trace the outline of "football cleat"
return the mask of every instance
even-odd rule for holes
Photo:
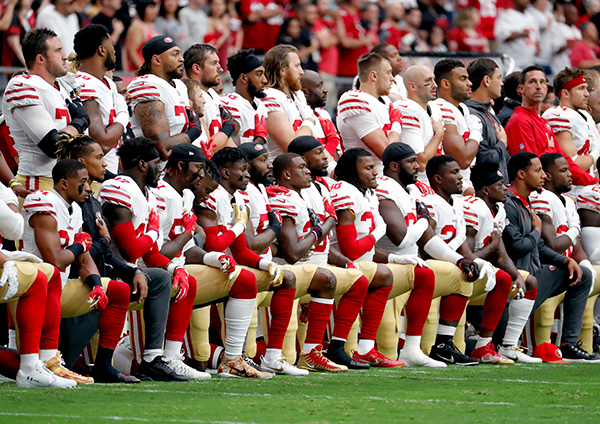
[[[590,363],[596,363],[600,362],[600,358],[595,355],[597,354],[591,355],[580,347],[581,342],[576,343],[570,343],[560,347],[562,354],[563,359],[571,362]]]
[[[201,380],[210,379],[211,375],[208,373],[199,371],[187,365],[183,361],[183,357],[181,356],[167,359],[165,358],[164,360],[167,365],[174,373],[179,375],[184,376],[191,380]]]
[[[218,369],[218,377],[229,378],[242,378],[265,379],[271,379],[274,375],[273,373],[260,371],[248,364],[240,355],[232,359],[224,357]]]
[[[459,351],[454,344],[454,341],[451,339],[446,342],[433,346],[430,353],[430,358],[443,362],[449,365],[470,366],[474,366],[479,364],[479,361],[466,355]]]
[[[274,375],[274,372],[269,369],[258,364],[251,358],[242,353],[242,359],[251,367],[259,371],[267,373],[270,373]]]
[[[447,367],[446,363],[435,360],[431,358],[426,355],[419,349],[415,349],[410,351],[406,349],[402,349],[398,358],[398,360],[402,361],[406,367]]]
[[[358,362],[352,359],[346,352],[344,348],[345,343],[337,340],[333,340],[330,344],[325,355],[328,359],[339,365],[344,365],[349,369],[366,370],[370,368],[370,366],[368,363]]]
[[[322,346],[318,345],[308,353],[304,352],[301,353],[298,362],[298,368],[299,368],[311,371],[328,372],[334,373],[348,371],[347,367],[343,365],[339,365],[333,362],[324,356],[322,350]]]
[[[58,351],[55,357],[52,358],[44,363],[47,368],[56,375],[63,378],[74,380],[78,384],[90,384],[94,382],[94,379],[91,377],[84,376],[74,372],[68,369],[64,366],[64,361],[62,358],[60,351]]]
[[[178,374],[171,369],[163,357],[158,356],[150,362],[143,360],[138,369],[138,373],[136,377],[143,381],[155,381],[178,382],[188,382],[189,378],[186,376]]]
[[[475,359],[479,360],[480,363],[485,363],[503,365],[510,365],[515,364],[513,360],[506,358],[498,354],[492,342],[490,342],[484,346],[474,349],[471,353],[471,357]]]
[[[533,357],[526,354],[523,349],[516,346],[506,346],[500,345],[498,348],[498,353],[502,356],[506,358],[510,359],[516,362],[525,363],[543,363],[542,359]]]
[[[288,363],[284,360],[282,356],[272,361],[267,361],[262,355],[261,360],[261,365],[263,369],[267,369],[270,372],[283,375],[300,376],[306,376],[310,372],[304,369],[300,369]]]
[[[48,369],[40,360],[32,372],[26,375],[20,369],[18,372],[16,378],[16,387],[37,387],[60,388],[71,388],[76,387],[77,383],[76,380],[59,377]]]
[[[374,347],[366,354],[360,355],[356,350],[353,355],[353,359],[357,362],[362,363],[367,363],[371,365],[376,367],[391,368],[400,367],[404,366],[404,362],[397,360],[392,360],[388,358],[383,355]]]

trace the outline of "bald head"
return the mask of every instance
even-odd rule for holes
[[[322,79],[320,75],[316,72],[312,70],[304,70],[304,74],[301,78],[302,87],[305,88],[313,88],[317,86],[318,84],[322,82]]]
[[[429,67],[422,65],[413,65],[406,70],[403,75],[403,79],[408,93],[408,98],[422,105],[426,104],[429,101],[436,99],[437,91],[436,93],[437,86],[434,80],[434,73]]]
[[[327,96],[327,91],[324,87],[322,78],[317,72],[310,70],[305,70],[301,80],[302,90],[310,107],[314,109],[316,108],[325,107]]]

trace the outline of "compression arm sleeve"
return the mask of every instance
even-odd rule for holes
[[[156,242],[154,242],[150,249],[150,251],[143,256],[144,263],[149,267],[155,267],[157,268],[166,269],[167,265],[172,261],[161,253]]]
[[[372,249],[376,242],[372,236],[368,235],[358,240],[357,237],[358,237],[355,225],[342,225],[337,227],[336,231],[337,233],[338,243],[341,253],[352,261],[356,260]]]
[[[405,235],[402,241],[398,247],[401,249],[414,244],[421,238],[423,234],[429,226],[429,223],[427,219],[421,218],[413,225],[407,226],[407,230]]]
[[[119,224],[112,228],[111,235],[121,254],[126,260],[133,263],[139,258],[148,253],[153,246],[154,242],[150,236],[144,234],[136,238],[135,230],[131,221]]]
[[[243,265],[254,268],[258,268],[258,264],[261,259],[259,255],[252,251],[247,247],[246,239],[244,234],[239,235],[231,245],[230,249],[233,256],[237,264]]]
[[[205,250],[210,251],[216,251],[223,252],[230,247],[230,246],[239,235],[243,233],[243,226],[240,224],[235,224],[231,230],[228,230],[219,235],[220,229],[218,226],[208,227],[204,229],[206,235],[205,246]]]
[[[442,239],[437,236],[434,236],[425,244],[424,249],[429,255],[435,259],[446,261],[455,264],[461,259],[463,258],[461,255],[451,249]]]

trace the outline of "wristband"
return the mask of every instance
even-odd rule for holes
[[[101,286],[102,285],[100,276],[96,274],[90,274],[85,280],[85,284],[89,286],[92,289],[97,286]]]
[[[116,115],[114,122],[119,123],[123,125],[124,129],[128,127],[129,121],[129,114],[127,110],[120,112]]]
[[[236,238],[240,235],[245,231],[246,227],[243,223],[237,221],[231,229],[231,231],[235,234]]]
[[[400,122],[396,122],[398,121],[394,122],[393,122],[391,126],[390,132],[395,132],[399,134],[401,134],[401,126]]]
[[[187,135],[191,142],[195,141],[196,139],[200,137],[201,133],[200,129],[194,126],[195,127],[191,127],[186,130],[185,133]]]
[[[269,266],[271,263],[271,261],[264,259],[260,259],[258,264],[258,268],[261,270],[268,271]]]
[[[157,242],[159,235],[158,231],[156,230],[152,230],[146,233],[146,235],[150,237],[153,243]]]
[[[74,243],[74,244],[66,248],[66,250],[72,251],[70,252],[73,253],[74,257],[76,258],[80,255],[85,251],[83,246],[82,245],[78,243]]]
[[[175,263],[171,262],[167,265],[166,271],[167,270],[171,276],[172,278],[175,271],[178,267]]]
[[[9,188],[11,188],[11,189],[16,186],[22,186],[22,183],[21,183],[14,178],[9,181]]]
[[[595,167],[597,161],[600,154],[600,152],[596,151],[592,151],[588,154],[593,157],[593,163]]]
[[[302,121],[301,127],[306,127],[310,129],[312,134],[314,134],[316,133],[316,129],[314,124],[311,120],[307,119],[306,119]]]
[[[234,124],[230,122],[227,122],[223,124],[220,130],[220,132],[223,132],[229,139],[235,130],[235,126]]]
[[[577,236],[579,236],[580,230],[576,227],[571,227],[565,234],[571,239],[571,243],[574,244],[576,243]]]

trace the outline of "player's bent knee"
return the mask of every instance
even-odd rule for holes
[[[384,287],[388,287],[393,285],[393,274],[391,270],[386,266],[381,264],[377,264],[377,271],[370,286],[371,290],[380,288]]]
[[[254,274],[242,268],[235,282],[231,288],[229,294],[230,297],[234,298],[247,299],[251,299],[256,298],[257,294],[257,287],[256,278]]]
[[[337,286],[337,280],[334,274],[330,271],[323,268],[318,268],[314,275],[309,288],[309,293],[312,295],[323,298],[333,298],[335,294],[336,284]]]
[[[525,278],[525,283],[526,289],[527,291],[536,289],[538,287],[538,283],[536,278],[532,275],[530,273],[526,279]]]
[[[108,285],[107,296],[109,298],[109,302],[113,304],[128,305],[130,301],[130,289],[128,284],[124,282],[116,280],[110,280]]]

